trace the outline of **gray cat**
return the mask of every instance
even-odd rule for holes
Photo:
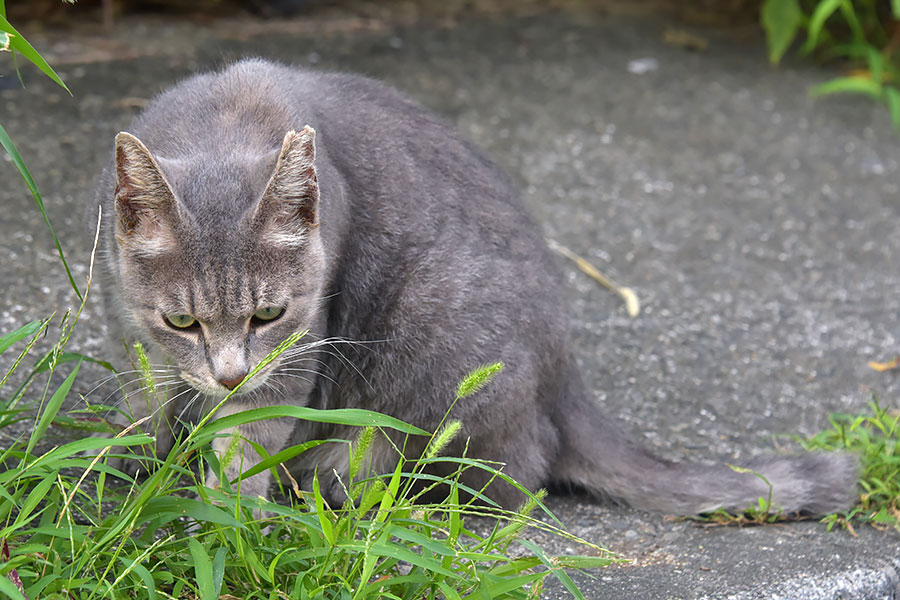
[[[468,455],[505,462],[505,472],[530,489],[555,483],[574,484],[644,509],[684,514],[744,509],[769,491],[759,478],[726,467],[668,462],[624,437],[586,390],[576,367],[558,272],[537,228],[525,214],[515,188],[499,169],[422,107],[386,86],[359,76],[318,73],[247,59],[218,72],[194,76],[154,99],[128,132],[116,136],[115,164],[101,176],[97,199],[105,208],[105,301],[114,339],[142,340],[158,361],[174,364],[179,377],[161,376],[175,400],[137,413],[153,416],[161,454],[172,446],[169,422],[184,411],[206,410],[239,384],[253,366],[291,333],[310,330],[301,344],[246,383],[225,406],[223,415],[259,406],[287,404],[326,408],[357,407],[386,413],[426,429],[434,428],[448,409],[458,382],[477,365],[500,360],[506,366],[491,384],[453,409],[465,428],[447,453],[461,453],[468,438]],[[747,465],[772,482],[774,504],[786,512],[824,513],[847,507],[854,495],[858,461],[844,453],[765,458]],[[356,432],[281,419],[241,427],[239,433],[272,453],[307,439],[354,438]],[[303,454],[300,469],[347,473],[347,450],[344,444],[327,444]],[[398,458],[385,438],[374,447],[372,469],[389,472]],[[488,493],[505,506],[516,506],[523,498],[511,485],[493,485]],[[271,477],[266,471],[244,482],[245,493],[266,494]],[[251,444],[243,444],[244,467],[259,459]],[[467,484],[479,487],[485,478],[469,470]],[[221,453],[229,440],[214,443]],[[236,460],[227,475],[238,474]],[[413,457],[422,446],[407,448]]]

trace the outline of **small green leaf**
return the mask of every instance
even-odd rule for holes
[[[147,597],[148,600],[155,600],[156,596],[156,586],[152,576],[146,568],[138,562],[126,557],[120,557],[120,561],[127,567],[125,568],[132,570],[146,589]]]
[[[623,559],[617,559],[607,556],[602,556],[565,555],[556,557],[556,563],[565,568],[579,569],[596,568],[607,566],[612,563],[621,561]]]
[[[4,16],[0,16],[0,29],[8,34],[8,39],[10,47],[21,54],[35,65],[51,79],[65,90],[71,95],[71,91],[67,87],[61,79],[47,62],[7,20]]]
[[[827,95],[837,93],[861,93],[872,97],[876,99],[880,98],[882,90],[881,84],[867,77],[847,76],[849,77],[839,77],[814,87],[811,92],[814,95]]]
[[[892,15],[895,20],[900,20],[900,0],[891,0]]]
[[[573,596],[581,600],[585,600],[583,595],[577,587],[569,575],[551,558],[546,555],[541,548],[532,542],[523,539],[518,541],[529,550],[533,552],[558,580],[569,592]]]
[[[324,536],[330,545],[335,546],[335,535],[333,530],[333,526],[324,507],[324,499],[321,493],[317,472],[317,469],[312,482],[313,488],[313,493],[317,516]]]
[[[231,527],[246,528],[243,524],[237,521],[233,515],[219,507],[189,498],[174,496],[165,496],[151,498],[146,504],[137,523],[143,523],[155,518],[173,518],[188,517],[198,522],[212,523]]]
[[[816,7],[810,20],[807,32],[807,40],[803,47],[804,53],[809,53],[817,47],[825,23],[840,6],[846,0],[822,0]]]
[[[16,330],[0,337],[0,355],[4,352],[12,345],[17,342],[34,334],[42,328],[44,322],[40,321],[33,321]]]
[[[767,41],[770,62],[774,65],[778,63],[793,41],[802,21],[803,15],[798,0],[766,0],[762,8],[761,17],[762,24],[767,34]]]
[[[890,113],[892,124],[895,130],[900,130],[900,91],[891,86],[886,86],[884,89],[886,102]]]
[[[215,556],[212,563],[212,574],[214,586],[214,598],[219,598],[221,593],[221,589],[224,578],[226,549],[225,547],[219,547],[216,552]]]
[[[882,508],[872,517],[872,521],[876,523],[891,524],[897,524],[897,518],[888,512],[887,508]]]
[[[32,432],[28,443],[26,452],[31,453],[38,440],[43,436],[50,424],[56,416],[71,387],[80,368],[81,363],[79,362],[53,395],[41,414],[40,419]]]
[[[212,564],[205,548],[193,537],[189,537],[188,542],[189,550],[193,560],[197,586],[200,592],[200,600],[215,600],[216,596],[212,570]]]

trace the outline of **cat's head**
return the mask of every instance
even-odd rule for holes
[[[325,265],[318,224],[319,189],[315,165],[315,131],[309,127],[287,133],[280,151],[266,156],[211,156],[174,159],[153,155],[141,141],[126,132],[116,136],[115,230],[120,312],[179,368],[183,379],[204,393],[222,397],[242,381],[252,368],[292,333],[312,329],[321,304]],[[260,386],[278,361],[240,388],[243,393]]]

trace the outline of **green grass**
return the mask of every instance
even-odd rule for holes
[[[849,511],[827,516],[823,520],[830,528],[838,524],[853,530],[853,523],[865,523],[880,528],[891,528],[900,533],[900,446],[900,412],[881,407],[876,398],[870,404],[870,413],[860,415],[834,414],[830,417],[831,428],[801,442],[807,450],[845,450],[859,454],[861,462],[860,488],[861,492],[859,502]]]
[[[543,504],[543,493],[532,495],[520,511],[504,511],[459,481],[461,472],[476,467],[521,488],[492,463],[461,457],[441,457],[441,450],[459,430],[458,422],[448,421],[431,438],[422,457],[402,458],[394,472],[381,476],[362,471],[371,441],[390,429],[412,436],[426,433],[385,415],[358,410],[319,411],[302,407],[262,408],[214,420],[211,414],[187,434],[167,457],[152,456],[152,438],[136,430],[120,432],[115,438],[84,437],[41,452],[40,438],[57,418],[80,368],[78,362],[56,390],[46,385],[36,406],[6,401],[0,411],[0,429],[24,419],[34,421],[23,436],[0,454],[5,471],[0,472],[0,592],[12,598],[348,598],[538,598],[547,576],[555,576],[576,598],[582,596],[565,569],[603,566],[615,560],[607,551],[567,534]],[[284,450],[229,483],[208,442],[227,428],[276,415],[360,426],[360,437],[349,447],[351,470],[344,484],[349,500],[339,507],[327,507],[316,477],[310,490],[302,490],[286,472],[279,482],[287,500],[280,503],[240,495],[240,480],[264,468],[279,469],[283,461],[318,444],[312,442]],[[554,557],[520,536],[531,527],[583,544],[592,556]],[[0,339],[0,351],[24,344],[23,354],[48,327],[48,321],[32,323]],[[111,455],[154,463],[148,478],[135,480],[106,464]],[[501,365],[490,365],[467,377],[456,392],[458,402],[488,382]],[[447,497],[439,503],[420,503],[414,482],[446,488]],[[75,321],[71,316],[52,352],[47,373],[55,371]],[[452,475],[438,480],[424,472],[425,465],[446,460],[456,468]],[[203,485],[208,468],[219,474],[223,486],[213,489]],[[299,333],[270,355],[270,361],[301,337]],[[130,448],[149,459],[123,453]],[[101,452],[94,458],[83,455],[87,451]],[[460,497],[481,498],[481,504]]]

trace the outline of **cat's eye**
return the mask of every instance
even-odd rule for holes
[[[283,314],[284,310],[282,307],[264,307],[259,309],[254,313],[253,318],[258,321],[267,322],[272,321],[278,318]]]
[[[165,315],[164,319],[171,327],[179,329],[186,329],[191,327],[198,323],[195,318],[187,314],[180,314],[176,315]]]

